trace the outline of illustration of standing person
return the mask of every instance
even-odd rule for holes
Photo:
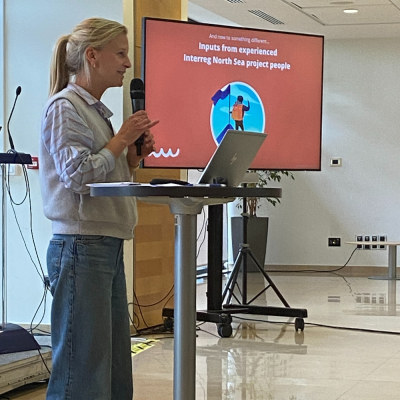
[[[244,113],[250,109],[250,104],[248,100],[248,104],[246,107],[243,103],[243,98],[240,94],[237,98],[237,100],[233,106],[231,113],[232,114],[232,118],[235,122],[235,128],[237,131],[240,127],[243,131],[244,129],[243,121],[244,115]]]

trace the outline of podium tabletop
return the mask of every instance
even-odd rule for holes
[[[162,185],[115,183],[105,183],[103,184],[90,184],[90,192],[91,196],[134,196],[139,197],[162,196],[178,198],[181,197],[203,197],[216,198],[239,197],[267,197],[282,198],[282,189],[280,188],[229,187],[219,186],[199,186],[195,185],[185,186],[180,185],[176,186]]]

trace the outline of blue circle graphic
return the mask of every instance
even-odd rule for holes
[[[257,92],[249,85],[243,82],[230,82],[214,94],[210,117],[210,124],[213,137],[218,146],[227,130],[236,128],[235,122],[232,118],[232,110],[235,103],[238,100],[238,96],[242,96],[243,100],[242,103],[245,107],[250,106],[249,110],[244,112],[243,121],[243,126],[245,131],[264,133],[265,125],[265,113],[262,101]]]

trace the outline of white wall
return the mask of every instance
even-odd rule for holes
[[[5,7],[5,25],[1,31],[4,36],[5,47],[4,66],[4,86],[1,97],[4,101],[4,117],[0,121],[0,125],[4,127],[14,100],[16,87],[21,85],[22,89],[10,126],[16,149],[37,156],[40,131],[41,112],[48,95],[49,81],[49,67],[53,47],[58,37],[71,31],[74,26],[85,18],[97,16],[123,21],[123,0],[100,0],[96,1],[86,0],[3,0]],[[41,282],[23,245],[11,208],[7,210],[8,230],[8,321],[16,323],[29,323],[40,301],[43,291]],[[38,181],[38,171],[29,170],[29,175],[32,203],[33,227],[39,257],[45,272],[47,267],[45,259],[48,242],[51,237],[51,223],[43,216],[41,199]],[[113,123],[117,128],[122,120],[122,89],[111,89],[102,99],[114,113]],[[21,228],[34,257],[29,224],[29,205],[27,201],[21,206],[16,208]],[[17,200],[21,200],[25,192],[25,187],[22,176],[11,177],[12,192]],[[44,321],[49,324],[50,302]]]
[[[268,213],[271,218],[266,264],[309,265],[344,265],[354,247],[344,244],[339,248],[327,247],[328,236],[341,237],[343,241],[355,240],[355,235],[387,235],[388,240],[400,240],[400,114],[399,110],[400,88],[399,70],[400,60],[400,44],[398,39],[365,39],[361,40],[333,40],[325,42],[322,150],[322,172],[295,172],[295,181],[284,180],[282,204],[276,208],[268,207]],[[356,251],[350,265],[387,265],[387,251],[364,251]],[[343,167],[330,167],[330,157],[343,157]]]

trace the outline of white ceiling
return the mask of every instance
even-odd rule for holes
[[[328,39],[359,38],[375,38],[400,37],[400,0],[286,0],[189,0],[189,18],[202,22],[232,25],[262,29],[315,34],[323,35]],[[347,14],[342,11],[349,8],[359,10],[358,14]]]

